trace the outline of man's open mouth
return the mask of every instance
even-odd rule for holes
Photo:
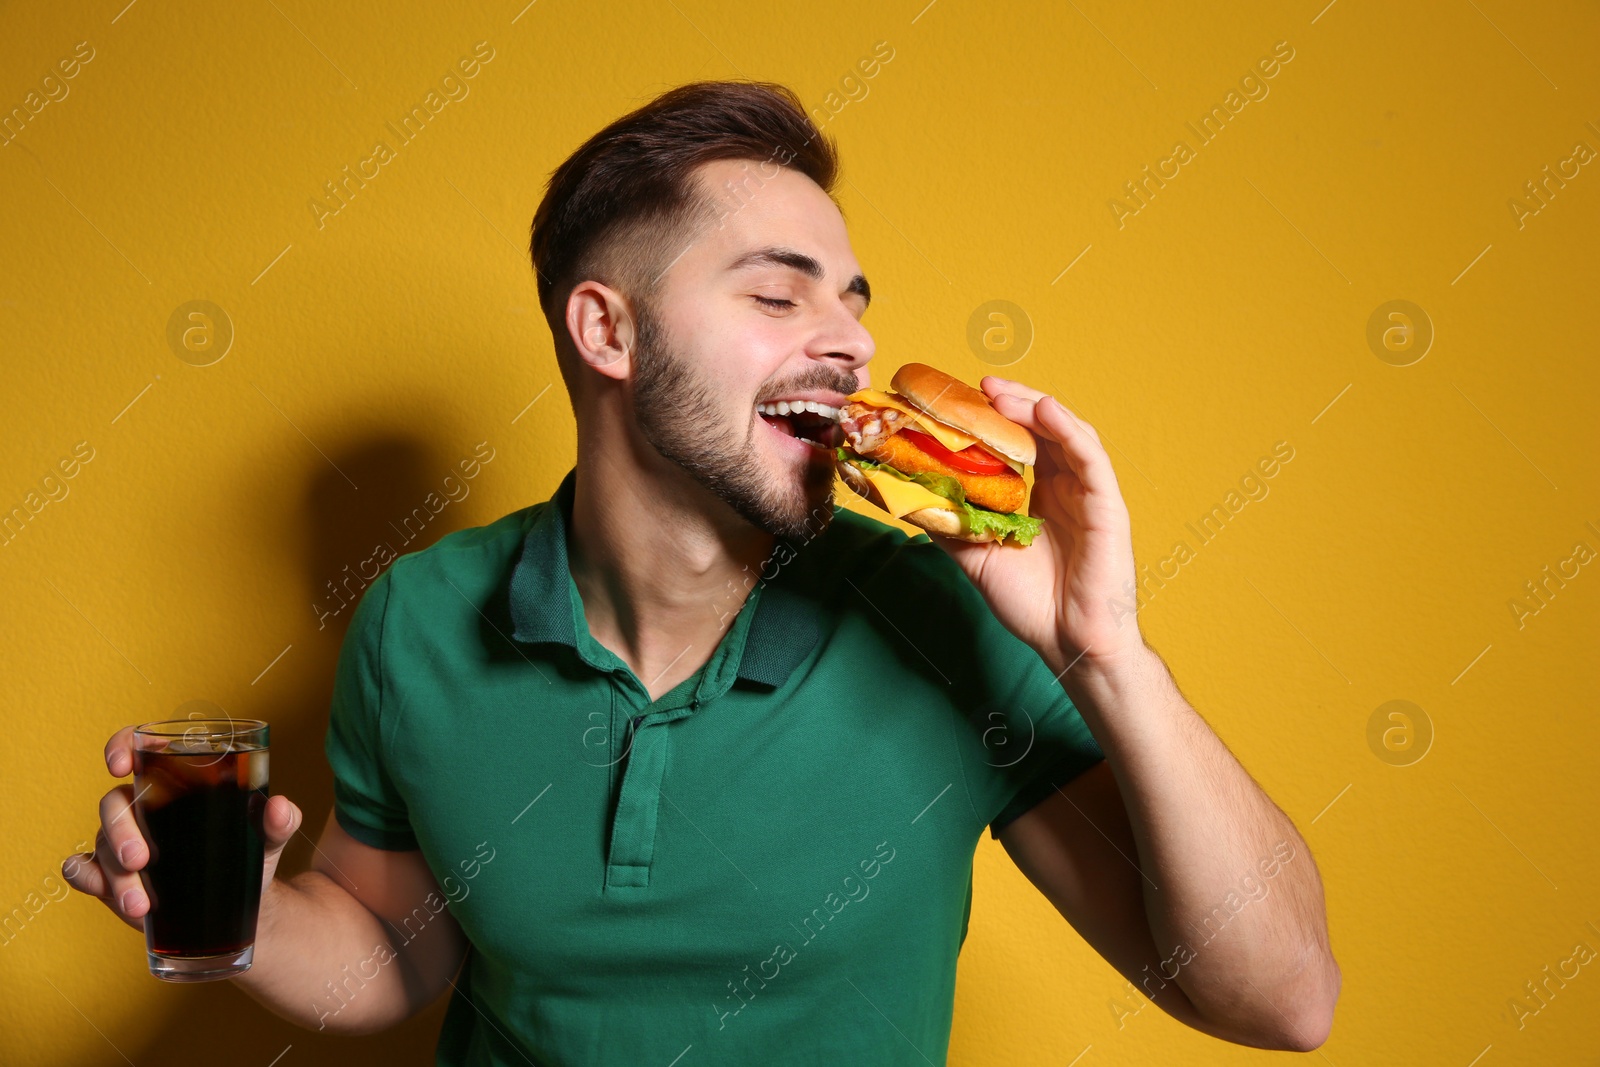
[[[815,401],[802,401],[778,401],[756,405],[756,411],[766,423],[786,435],[800,439],[814,447],[831,453],[844,439],[838,423],[840,409]]]

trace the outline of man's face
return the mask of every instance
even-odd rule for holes
[[[874,341],[860,322],[869,299],[838,208],[811,179],[770,162],[721,161],[701,167],[700,177],[718,201],[718,215],[667,267],[654,306],[636,305],[639,330],[633,392],[637,421],[646,439],[663,456],[681,466],[753,524],[782,538],[805,541],[831,521],[838,411],[846,395],[869,384],[864,366],[874,353]]]

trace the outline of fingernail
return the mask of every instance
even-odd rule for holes
[[[130,888],[123,893],[120,898],[122,910],[127,914],[131,914],[134,909],[134,905],[140,902],[143,898],[143,894],[142,890]]]
[[[137,842],[130,840],[124,842],[118,849],[117,853],[119,862],[125,869],[127,867],[129,858],[134,851]]]

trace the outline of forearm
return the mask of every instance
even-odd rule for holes
[[[1157,654],[1147,648],[1115,667],[1098,664],[1066,672],[1062,682],[1104,749],[1127,808],[1139,855],[1146,916],[1160,957],[1158,980],[1174,981],[1201,1012],[1213,1018],[1275,1029],[1316,1027],[1317,1011],[1302,1014],[1307,1005],[1329,1004],[1339,977],[1328,946],[1320,879],[1307,847],[1295,828],[1183,698]]]
[[[312,869],[289,879],[275,878],[263,893],[252,967],[232,982],[274,1013],[307,1029],[353,1034],[374,1032],[403,1021],[432,999],[432,991],[423,989],[406,958],[430,932],[424,925],[410,943],[326,874]]]

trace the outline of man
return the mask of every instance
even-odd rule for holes
[[[875,343],[860,321],[871,298],[832,195],[837,160],[788,89],[756,83],[697,83],[672,91],[600,132],[555,171],[533,224],[532,262],[577,422],[577,461],[551,499],[397,560],[364,594],[342,649],[326,745],[337,797],[308,873],[276,879],[279,850],[302,823],[299,808],[279,795],[267,807],[268,857],[254,967],[233,981],[271,1010],[306,1027],[361,1034],[394,1025],[452,989],[439,1064],[943,1062],[950,1032],[956,960],[970,914],[972,854],[986,824],[1033,883],[1142,996],[1204,1033],[1261,1047],[1312,1050],[1326,1039],[1338,990],[1318,875],[1302,838],[1181,696],[1134,622],[1113,610],[1135,576],[1127,511],[1096,431],[1040,390],[990,375],[981,384],[1000,411],[1040,439],[1031,508],[1046,530],[1029,548],[930,540],[833,507],[834,457],[778,408],[803,405],[826,424],[867,377]],[[137,928],[150,906],[136,874],[148,860],[122,785],[105,796],[94,859],[68,865],[72,882]],[[112,774],[130,773],[129,729],[106,747]]]

